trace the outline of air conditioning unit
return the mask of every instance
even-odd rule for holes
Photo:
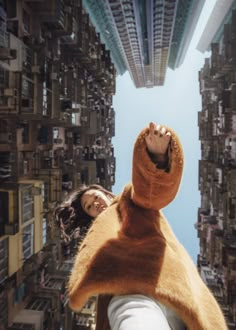
[[[38,66],[32,66],[32,73],[35,73],[40,74],[40,66],[36,65]]]
[[[3,60],[11,60],[16,58],[17,54],[16,50],[2,47],[0,47],[0,59]]]
[[[54,143],[59,144],[63,143],[63,139],[59,138],[55,139],[54,138]]]
[[[10,49],[10,59],[16,59],[17,55],[17,50],[15,49]]]
[[[17,89],[15,88],[8,88],[4,89],[4,96],[11,97],[16,97],[17,95]]]
[[[51,75],[51,80],[57,80],[58,78],[58,74],[56,72],[52,72]]]
[[[19,227],[18,223],[8,223],[10,224],[6,224],[5,223],[4,228],[5,235],[14,235],[18,233],[19,231]]]

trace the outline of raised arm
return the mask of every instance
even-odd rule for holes
[[[132,184],[132,199],[135,204],[147,209],[160,210],[172,201],[175,197],[179,188],[183,170],[183,152],[181,144],[175,133],[170,129],[166,127],[150,123],[149,127],[145,128],[139,135],[135,143],[133,157]]]

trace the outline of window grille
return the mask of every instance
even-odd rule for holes
[[[2,283],[8,276],[8,252],[9,254],[8,247],[8,238],[1,241],[0,242],[0,283]]]
[[[34,219],[34,201],[32,191],[32,187],[30,184],[29,186],[23,189],[22,190],[21,194],[22,212],[22,222],[23,224],[32,219],[33,217]]]
[[[23,259],[25,260],[32,256],[34,252],[34,225],[33,223],[23,228],[22,237],[22,245]]]

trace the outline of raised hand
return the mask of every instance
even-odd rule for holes
[[[165,127],[163,126],[157,125],[152,122],[149,125],[149,131],[145,139],[148,151],[154,156],[157,161],[161,161],[166,159],[167,151],[170,141],[171,137],[171,133],[167,131]]]

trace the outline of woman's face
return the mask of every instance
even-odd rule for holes
[[[90,189],[83,194],[81,200],[81,204],[84,211],[90,216],[94,218],[95,218],[105,209],[111,204],[111,200],[106,194],[101,191],[94,189]]]

